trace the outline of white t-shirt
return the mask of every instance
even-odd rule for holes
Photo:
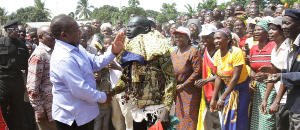
[[[288,42],[284,41],[280,46],[278,49],[277,45],[274,47],[271,53],[271,62],[277,69],[282,70],[287,69],[287,58],[289,51],[289,47]],[[277,93],[278,93],[281,83],[281,81],[279,81],[274,84],[274,86]],[[287,95],[287,93],[285,93],[282,98],[280,102],[281,103],[286,103]]]

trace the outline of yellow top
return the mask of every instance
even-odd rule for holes
[[[217,75],[221,77],[221,79],[226,83],[224,84],[228,85],[232,78],[233,72],[233,68],[240,65],[243,65],[239,80],[238,80],[237,84],[244,82],[248,77],[248,72],[246,68],[245,61],[242,50],[239,48],[232,46],[232,49],[228,51],[226,55],[223,57],[221,57],[221,53],[220,50],[217,51],[215,55],[214,64],[217,68]]]

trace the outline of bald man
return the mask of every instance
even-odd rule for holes
[[[111,93],[114,95],[125,91],[125,95],[121,97],[127,103],[132,104],[131,115],[133,118],[133,130],[144,130],[155,124],[156,120],[160,120],[165,128],[169,122],[169,115],[175,96],[176,80],[169,50],[170,48],[170,43],[161,33],[155,30],[151,30],[151,25],[149,20],[144,17],[137,16],[132,18],[127,25],[126,35],[127,37],[125,44],[125,48],[117,59],[124,69],[120,79],[116,84]],[[127,121],[125,125],[128,125]]]
[[[93,130],[94,119],[99,115],[98,103],[108,103],[111,99],[110,94],[96,90],[96,82],[94,76],[94,72],[98,71],[108,65],[123,49],[123,45],[124,41],[122,40],[125,35],[124,33],[118,34],[112,45],[111,49],[109,49],[102,55],[98,56],[88,53],[79,43],[81,32],[77,23],[73,18],[63,14],[53,18],[50,26],[51,32],[55,38],[55,46],[51,55],[50,68],[50,79],[53,84],[53,91],[52,116],[55,121],[56,126],[58,130]]]
[[[37,123],[40,130],[56,130],[55,124],[53,121],[51,113],[52,101],[53,96],[52,95],[52,83],[50,82],[50,78],[49,73],[50,67],[49,62],[50,64],[50,59],[53,48],[54,48],[55,40],[53,36],[50,31],[50,27],[48,26],[43,26],[38,29],[38,32],[39,44],[36,48],[29,59],[28,71],[27,80],[27,85],[26,85],[29,97],[30,102],[35,112],[35,118]]]

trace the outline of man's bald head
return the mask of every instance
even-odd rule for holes
[[[50,26],[46,25],[41,26],[40,28],[38,28],[37,32],[38,36],[41,35],[46,32],[51,33],[50,28]]]
[[[50,26],[46,25],[41,26],[40,28],[38,28],[37,32],[39,40],[39,42],[40,42],[46,45],[51,48],[53,48],[55,43],[55,40],[52,34],[51,35]]]
[[[51,32],[56,39],[60,39],[60,36],[62,32],[67,32],[69,28],[70,28],[75,25],[73,24],[75,23],[77,24],[75,20],[71,17],[67,15],[63,14],[56,16],[52,19],[50,26],[50,28]]]
[[[126,33],[127,37],[131,39],[140,34],[144,34],[148,33],[151,29],[151,25],[149,20],[147,18],[139,16],[138,16],[131,18],[131,19],[128,24],[127,26],[127,30]]]
[[[139,16],[137,16],[132,18],[131,17],[130,22],[135,23],[136,23],[145,27],[149,26],[150,28],[150,24],[151,25],[149,20],[145,17]]]

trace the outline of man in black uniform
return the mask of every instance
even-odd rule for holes
[[[13,20],[7,22],[4,28],[7,33],[7,37],[0,38],[0,104],[3,116],[10,130],[22,130],[23,116],[24,110],[23,106],[24,98],[24,81],[21,70],[27,70],[28,66],[27,62],[29,57],[28,49],[25,45],[25,43],[18,39],[18,20]]]

